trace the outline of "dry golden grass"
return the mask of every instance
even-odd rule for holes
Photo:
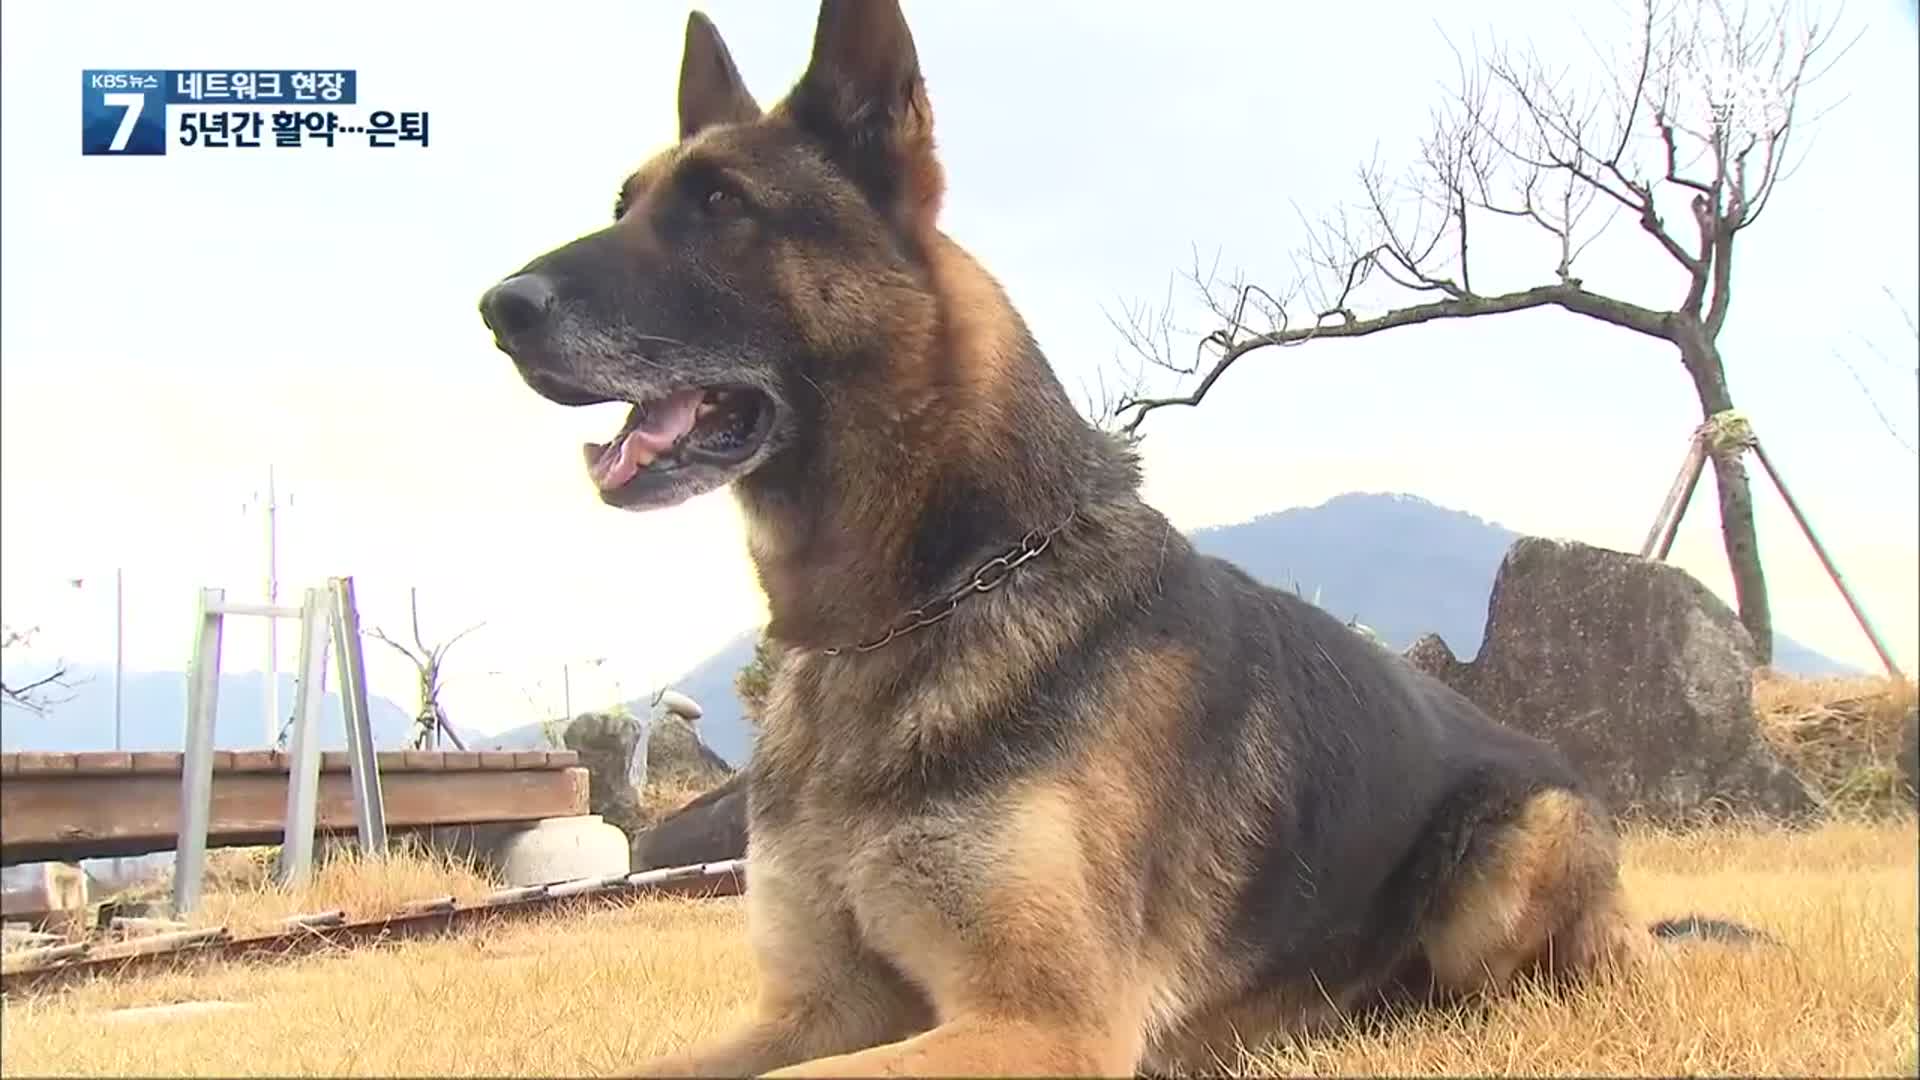
[[[462,903],[475,901],[501,886],[470,863],[440,854],[409,840],[397,840],[385,860],[370,860],[355,847],[336,845],[317,863],[309,881],[300,889],[284,890],[273,885],[272,874],[278,847],[227,848],[209,852],[201,904],[184,920],[193,926],[224,926],[237,936],[273,930],[280,921],[295,914],[342,910],[349,920],[372,919],[396,913],[405,902],[451,895]],[[117,898],[137,900],[170,894],[171,878],[162,876],[143,886],[119,893]]]
[[[1920,893],[1916,887],[1920,830],[1911,816],[1896,821],[1836,821],[1805,832],[1751,825],[1681,833],[1636,829],[1627,836],[1626,882],[1632,902],[1645,920],[1690,913],[1730,918],[1769,933],[1782,947],[1690,941],[1660,946],[1650,967],[1561,995],[1529,986],[1488,1008],[1439,1011],[1374,1032],[1352,1030],[1330,1039],[1273,1048],[1244,1063],[1251,1074],[1755,1075],[1914,1075]]]
[[[1796,773],[1828,808],[1844,812],[1883,811],[1911,805],[1902,789],[1895,760],[1902,722],[1916,701],[1916,685],[1912,680],[1873,676],[1802,679],[1764,671],[1754,678],[1754,713],[1761,732],[1784,763]]]
[[[748,1003],[753,981],[737,901],[652,900],[494,927],[472,935],[257,966],[213,966],[125,980],[103,980],[5,1005],[0,1073],[17,1075],[585,1075],[615,1073],[642,1057],[721,1029]],[[1485,1009],[1423,1014],[1391,1025],[1263,1049],[1239,1064],[1246,1074],[1867,1075],[1915,1072],[1919,825],[1910,817],[1836,823],[1800,832],[1748,826],[1682,835],[1637,831],[1628,837],[1628,880],[1635,902],[1647,918],[1694,912],[1741,919],[1772,934],[1785,946],[1664,945],[1650,968],[1555,998],[1539,990],[1521,991]],[[103,1015],[112,1008],[218,999],[252,1005],[245,1013],[114,1023]]]

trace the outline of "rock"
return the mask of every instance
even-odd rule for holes
[[[566,725],[562,737],[565,747],[578,753],[582,764],[589,772],[589,811],[622,830],[629,837],[636,836],[644,827],[644,816],[640,806],[639,787],[646,778],[637,767],[641,759],[635,756],[646,733],[646,727],[628,712],[582,713]]]
[[[578,753],[589,774],[589,810],[620,829],[630,842],[634,870],[738,857],[745,845],[744,785],[733,781],[735,774],[728,764],[700,740],[694,722],[679,713],[657,709],[650,722],[643,723],[625,711],[582,714],[565,727],[564,745]],[[640,792],[647,783],[698,789],[718,786],[652,826]]]
[[[513,887],[630,873],[632,868],[630,834],[604,820],[600,815],[590,814],[520,821],[488,822],[433,826],[425,830],[426,843],[433,850],[455,860],[473,862]]]
[[[1910,799],[1920,805],[1920,705],[1909,709],[1901,728],[1896,759],[1898,775],[1907,790]]]
[[[639,871],[663,867],[694,865],[744,857],[747,838],[747,800],[746,775],[743,771],[683,806],[635,838],[633,846],[633,869]]]
[[[79,865],[61,862],[43,862],[6,867],[5,881],[0,884],[0,917],[27,922],[37,925],[65,927],[84,919],[90,898],[90,879]]]
[[[1463,666],[1440,636],[1436,634],[1429,633],[1416,640],[1404,654],[1405,659],[1416,668],[1451,685],[1455,682]]]
[[[704,787],[721,783],[735,773],[726,761],[701,741],[695,723],[678,714],[657,710],[649,741],[647,760],[647,777],[650,782],[667,782],[693,787]]]
[[[480,857],[509,886],[550,884],[587,878],[624,875],[632,871],[629,835],[595,815],[589,815],[544,819],[530,824],[500,830],[492,845],[482,845]]]
[[[1617,812],[1672,824],[1731,812],[1792,821],[1816,808],[1802,781],[1775,757],[1758,731],[1751,702],[1756,660],[1750,637],[1731,610],[1695,579],[1671,565],[1573,542],[1524,537],[1510,547],[1495,578],[1483,648],[1472,662],[1460,662],[1438,636],[1426,635],[1404,654],[1410,664],[1450,685],[1502,722],[1558,745]]]

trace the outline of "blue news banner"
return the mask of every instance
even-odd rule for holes
[[[428,145],[428,112],[380,109],[364,115],[349,107],[357,105],[357,72],[345,69],[279,70],[235,69],[212,70],[88,69],[83,71],[82,154],[92,156],[163,156],[171,145],[189,149],[299,148],[310,145],[333,147],[363,140],[372,148]]]

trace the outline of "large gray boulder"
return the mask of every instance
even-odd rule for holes
[[[1759,733],[1752,709],[1752,680],[1757,664],[1750,636],[1731,610],[1697,580],[1672,565],[1573,542],[1526,537],[1511,546],[1495,576],[1483,648],[1472,662],[1461,662],[1435,634],[1421,638],[1405,654],[1410,664],[1448,683],[1498,720],[1556,744],[1620,814],[1684,824],[1729,813],[1792,820],[1816,807],[1802,782],[1775,757]]]
[[[633,838],[633,867],[634,871],[709,863],[744,857],[747,844],[747,773],[739,772],[719,786],[699,796]]]
[[[583,713],[568,723],[561,738],[565,747],[578,753],[589,776],[589,811],[621,829],[631,839],[645,827],[639,789],[645,782],[648,725],[623,710]]]
[[[666,713],[654,719],[647,755],[647,780],[653,783],[670,783],[685,787],[706,788],[719,783],[735,773],[733,768],[706,744],[700,736],[696,722],[680,715]]]

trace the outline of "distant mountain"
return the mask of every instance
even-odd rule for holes
[[[1507,550],[1521,535],[1500,525],[1408,495],[1348,493],[1314,507],[1290,509],[1234,525],[1196,530],[1189,535],[1197,550],[1235,563],[1271,587],[1293,589],[1339,618],[1365,623],[1395,648],[1403,650],[1424,633],[1438,632],[1460,658],[1470,659],[1481,646],[1494,576]],[[744,762],[753,738],[731,685],[735,673],[751,659],[754,633],[740,635],[673,684],[702,704],[707,714],[700,723],[702,737],[733,764]],[[1775,635],[1775,667],[1805,677],[1856,671],[1786,636]]]
[[[667,685],[699,703],[704,712],[696,727],[703,742],[731,765],[743,765],[751,750],[752,731],[733,689],[733,679],[738,670],[751,660],[756,632],[749,631],[734,638],[701,663]],[[491,736],[482,736],[476,748],[497,749],[532,749],[552,746],[545,722],[520,725]],[[650,712],[652,692],[624,703],[635,715],[644,716]]]
[[[1349,493],[1315,507],[1286,510],[1234,525],[1196,530],[1190,537],[1200,551],[1230,560],[1270,586],[1293,589],[1339,618],[1362,621],[1399,650],[1426,632],[1439,632],[1462,659],[1474,656],[1482,641],[1492,581],[1502,558],[1518,534],[1502,526],[1407,495]],[[733,677],[751,658],[755,632],[747,631],[668,685],[695,699],[706,712],[697,725],[702,739],[732,765],[746,762],[753,734],[733,689]],[[73,701],[42,720],[6,709],[0,737],[5,749],[98,749],[111,747],[111,672],[91,671]],[[129,748],[179,748],[185,707],[185,678],[177,672],[128,675],[126,705]],[[261,677],[255,672],[223,676],[218,725],[220,747],[260,744]],[[1855,671],[1783,635],[1775,636],[1776,667],[1798,675],[1842,674]],[[411,721],[407,711],[382,698],[371,702],[377,743],[397,747],[409,737]],[[548,742],[543,725],[533,722],[490,736],[464,735],[470,748],[535,748]],[[329,693],[326,731],[329,749],[344,745],[338,699]],[[627,703],[638,716],[648,713],[651,692]],[[282,702],[291,705],[291,678],[283,676]]]
[[[731,764],[738,766],[746,761],[752,746],[753,732],[745,717],[743,708],[733,688],[734,679],[739,670],[751,661],[757,634],[757,630],[742,633],[669,685],[699,703],[704,713],[697,725],[702,741]],[[641,700],[634,707],[644,714],[645,700]]]
[[[70,690],[60,692],[66,699],[40,716],[11,705],[0,711],[0,750],[79,751],[113,750],[113,673],[111,667],[77,666],[69,673]],[[184,747],[187,689],[185,672],[124,672],[122,682],[124,749],[178,751]],[[264,672],[222,673],[216,704],[215,746],[222,749],[247,749],[265,746]],[[376,746],[385,749],[400,749],[411,740],[412,717],[410,711],[377,694],[367,702]],[[321,720],[322,749],[345,750],[345,729],[341,698],[329,689]],[[290,715],[294,700],[294,676],[283,673],[278,680],[280,709]]]
[[[1199,551],[1232,561],[1269,586],[1293,589],[1341,619],[1363,622],[1397,649],[1404,649],[1425,632],[1438,632],[1459,657],[1470,660],[1481,645],[1493,580],[1500,563],[1519,533],[1464,512],[1444,508],[1410,495],[1348,493],[1311,508],[1290,509],[1234,525],[1198,530],[1190,536]],[[1784,635],[1775,634],[1775,667],[1802,676],[1851,673],[1855,671]]]

